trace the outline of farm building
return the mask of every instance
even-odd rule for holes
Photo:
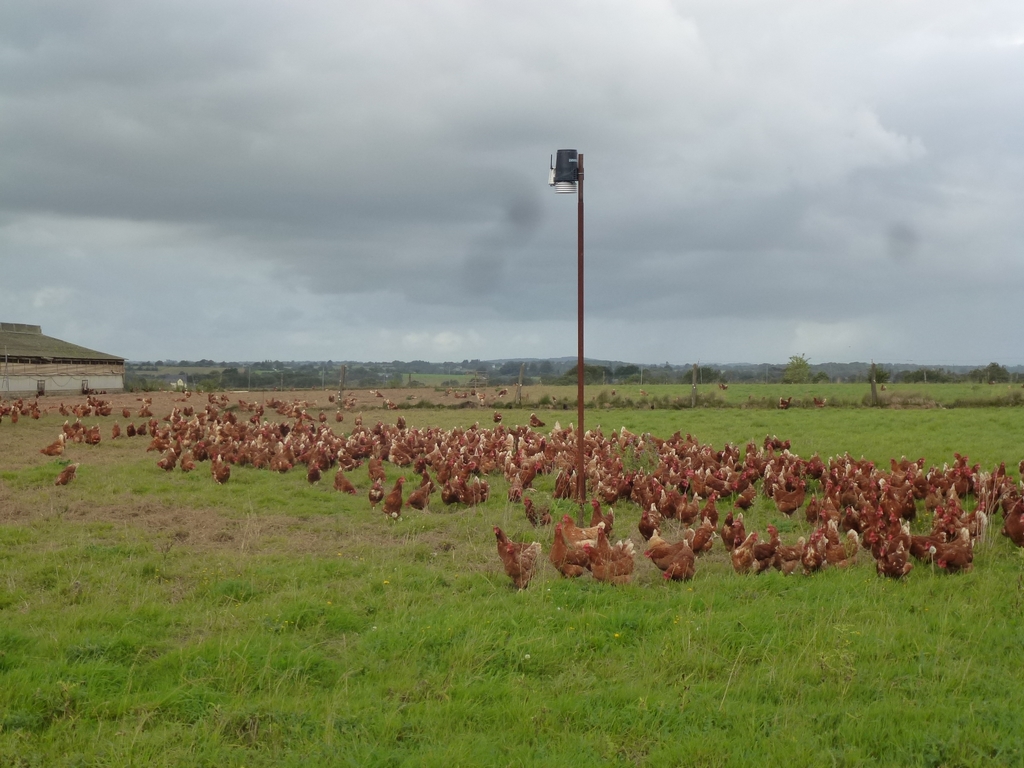
[[[0,323],[0,397],[17,397],[50,394],[80,394],[90,392],[121,392],[124,388],[125,359],[89,349],[42,334],[41,326],[12,323]]]

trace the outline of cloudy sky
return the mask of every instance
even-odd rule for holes
[[[816,362],[866,360],[928,364],[1024,364],[1024,4],[953,0],[455,1],[7,0],[0,7],[0,320],[41,324],[45,333],[132,359],[252,359],[451,360],[575,355],[576,204],[546,186],[550,153],[571,146],[585,153],[587,356],[639,362],[781,362],[798,353]]]

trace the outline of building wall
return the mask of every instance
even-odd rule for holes
[[[33,396],[37,394],[39,387],[38,382],[42,381],[45,395],[61,395],[82,394],[83,382],[90,391],[120,392],[124,390],[124,366],[105,363],[101,365],[59,364],[11,364],[5,367],[0,367],[0,397],[12,397]]]

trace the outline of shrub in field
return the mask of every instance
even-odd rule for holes
[[[789,362],[783,374],[782,383],[805,383],[810,381],[810,365],[808,359],[802,355],[795,355],[790,357]]]

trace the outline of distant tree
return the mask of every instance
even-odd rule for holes
[[[614,369],[613,375],[617,381],[625,381],[634,375],[639,379],[640,369],[637,365],[627,364]]]
[[[810,379],[810,365],[808,359],[802,355],[795,355],[790,357],[789,362],[783,374],[782,383],[807,383]]]
[[[607,368],[601,366],[589,365],[584,365],[584,384],[599,384],[604,382],[609,372]],[[574,365],[559,379],[559,382],[565,384],[575,384],[577,381],[577,374],[578,366]]]
[[[644,384],[662,384],[671,383],[671,372],[667,372],[661,367],[655,366],[650,368],[644,368],[642,378]]]
[[[967,376],[972,380],[982,382],[989,382],[993,383],[1010,381],[1010,375],[1008,371],[1005,367],[993,362],[984,368],[972,370]]]
[[[954,376],[944,369],[921,368],[913,371],[905,371],[899,374],[899,380],[908,383],[947,383],[954,380]]]
[[[500,367],[499,372],[504,375],[509,375],[518,374],[520,366],[520,363],[516,361],[507,361]]]
[[[811,377],[811,383],[828,383],[831,381],[829,376],[826,371],[819,371]]]

